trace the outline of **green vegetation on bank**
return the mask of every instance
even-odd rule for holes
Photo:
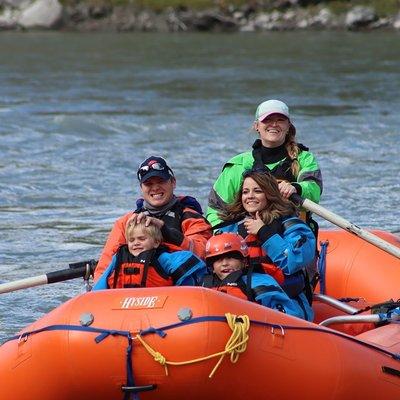
[[[148,9],[157,12],[162,12],[168,8],[179,9],[200,10],[213,9],[217,8],[223,10],[242,7],[247,5],[253,7],[257,12],[266,11],[271,11],[280,5],[280,9],[290,8],[290,2],[271,0],[82,0],[61,0],[62,4],[73,6],[80,2],[95,6],[107,6],[107,7],[128,5],[140,9]],[[302,7],[312,9],[318,6],[323,6],[328,8],[336,15],[344,13],[355,6],[370,6],[374,8],[376,13],[379,17],[385,17],[396,14],[400,11],[400,0],[299,0],[298,4]]]
[[[355,6],[370,6],[374,8],[376,13],[380,17],[385,17],[396,14],[400,11],[400,0],[341,0],[327,0],[319,3],[325,4],[334,14],[339,14],[343,13],[347,11],[351,8]]]

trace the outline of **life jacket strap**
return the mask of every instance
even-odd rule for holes
[[[121,269],[122,259],[121,261],[122,256],[121,255],[122,253],[121,248],[120,248],[117,253],[116,258],[117,256],[116,262],[116,266],[114,270],[113,283],[113,289],[115,289],[117,287],[118,279]]]
[[[271,292],[275,292],[279,290],[283,292],[283,291],[276,286],[274,285],[267,285],[269,286],[264,285],[260,285],[252,289],[254,293],[256,298],[261,295],[265,293]]]
[[[320,293],[325,295],[326,291],[326,281],[325,277],[326,271],[326,261],[327,249],[330,241],[326,241],[322,242],[321,240],[320,245],[320,251],[317,268],[318,268],[319,281],[320,287]]]
[[[174,271],[171,275],[174,284],[182,277],[186,275],[191,269],[197,265],[199,261],[197,257],[193,255],[190,257]]]
[[[282,288],[290,298],[295,298],[301,294],[304,291],[306,284],[304,273],[302,270],[287,276],[285,276],[285,280],[281,286]]]
[[[136,267],[128,267],[124,268],[124,274],[127,275],[136,275],[140,274],[140,268]]]
[[[155,252],[155,249],[154,249],[147,254],[146,255],[145,262],[144,262],[142,278],[140,287],[146,287],[148,273],[150,262],[153,260]]]

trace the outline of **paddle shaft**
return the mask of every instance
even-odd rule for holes
[[[383,250],[388,253],[400,259],[400,248],[397,247],[373,234],[372,233],[361,228],[347,220],[334,213],[315,203],[308,199],[304,199],[297,195],[292,195],[291,198],[292,199],[306,209],[320,216],[330,222],[338,226]]]
[[[0,284],[0,293],[6,293],[22,289],[27,288],[63,281],[76,278],[83,277],[87,274],[88,267],[84,266],[77,268],[60,270],[37,276],[27,278],[8,283]],[[89,273],[91,268],[89,265]]]

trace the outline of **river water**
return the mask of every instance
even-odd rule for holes
[[[175,171],[178,184],[177,194],[195,195],[205,208],[209,190],[224,162],[234,154],[248,149],[255,137],[249,130],[257,103],[269,98],[280,98],[290,105],[299,141],[307,145],[318,157],[324,176],[323,206],[361,226],[400,232],[399,213],[400,184],[399,180],[400,98],[400,34],[392,32],[349,33],[339,32],[299,32],[244,34],[137,34],[15,33],[1,32],[0,40],[0,283],[32,276],[67,267],[68,263],[98,257],[113,222],[116,218],[132,208],[139,193],[135,173],[139,162],[151,154],[163,155]],[[0,340],[6,338],[62,302],[84,290],[81,280],[77,280],[0,295]],[[322,227],[331,227],[326,221],[319,220]]]

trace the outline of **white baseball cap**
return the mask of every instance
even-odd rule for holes
[[[290,120],[289,112],[289,108],[284,102],[277,100],[267,100],[260,104],[257,108],[255,115],[255,120],[261,122],[270,115],[275,114],[280,114],[286,116]]]

